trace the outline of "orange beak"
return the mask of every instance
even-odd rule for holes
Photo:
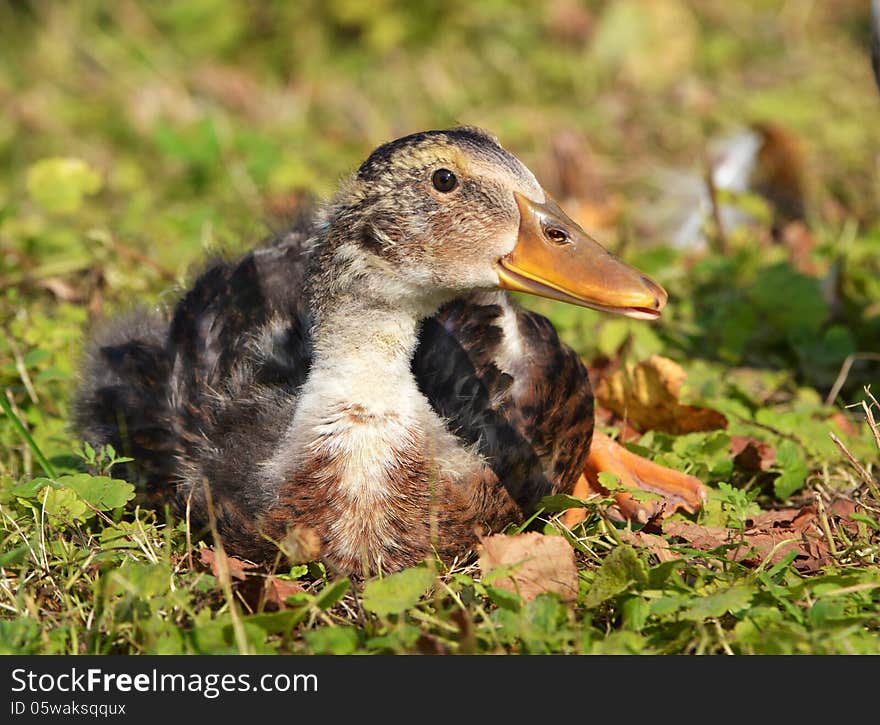
[[[520,194],[514,193],[521,217],[517,244],[511,252],[496,263],[501,288],[523,292],[603,311],[614,312],[638,319],[656,319],[666,304],[668,294],[656,282],[611,254],[587,234],[548,196],[544,203],[533,202]]]

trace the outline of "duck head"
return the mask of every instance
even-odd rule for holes
[[[643,319],[658,318],[668,296],[657,283],[608,252],[567,215],[543,189],[532,172],[485,131],[467,127],[417,133],[378,147],[344,186],[328,211],[328,237],[348,240],[335,246],[337,253],[359,262],[350,266],[355,277],[386,279],[386,296],[424,299],[426,308],[473,290],[495,288],[524,292],[577,305]]]

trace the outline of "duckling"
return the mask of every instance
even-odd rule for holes
[[[137,312],[117,320],[95,336],[88,346],[73,416],[80,435],[94,445],[109,444],[135,459],[127,475],[143,483],[152,504],[189,518],[194,529],[205,530],[211,510],[226,550],[251,560],[273,560],[287,535],[313,535],[326,565],[341,573],[391,572],[437,554],[446,562],[467,554],[481,534],[496,531],[531,514],[545,495],[588,491],[594,402],[586,368],[545,318],[518,305],[507,293],[517,291],[640,319],[656,319],[666,303],[667,293],[654,281],[607,252],[561,210],[526,167],[485,130],[465,127],[416,133],[378,147],[322,209],[276,239],[235,261],[213,262],[169,314]],[[705,495],[698,480],[642,464],[607,438],[597,438],[597,464],[674,497],[693,512]],[[647,513],[630,499],[620,502],[633,516]]]

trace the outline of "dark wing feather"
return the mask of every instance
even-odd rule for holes
[[[443,307],[436,316],[425,322],[412,366],[420,388],[437,412],[447,420],[450,430],[470,445],[475,445],[523,510],[532,510],[545,494],[571,491],[586,462],[593,425],[592,395],[586,370],[576,354],[560,341],[550,322],[540,315],[519,308],[504,295],[479,295],[457,300]],[[520,350],[523,364],[513,366],[505,357],[507,347]],[[504,334],[518,334],[517,345],[505,346]],[[515,315],[516,325],[501,325],[502,315]]]
[[[139,310],[120,317],[94,334],[85,352],[80,385],[73,399],[73,425],[83,439],[96,446],[111,444],[118,454],[135,458],[126,473],[130,480],[145,483],[167,480],[173,475],[179,442],[174,434],[173,417],[167,393],[171,365],[166,346],[167,322],[158,315]],[[160,500],[152,497],[155,504]]]
[[[95,445],[110,443],[120,451],[135,458],[135,477],[144,483],[154,503],[168,502],[179,512],[186,506],[186,496],[193,491],[195,511],[201,495],[200,480],[211,480],[219,517],[245,521],[264,505],[254,481],[253,461],[268,455],[280,435],[279,416],[288,415],[310,363],[309,322],[302,305],[301,293],[308,253],[309,228],[293,231],[233,262],[213,262],[176,306],[170,323],[157,315],[139,313],[121,318],[93,339],[86,351],[83,379],[75,398],[74,425],[84,439]]]

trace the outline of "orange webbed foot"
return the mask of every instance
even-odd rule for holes
[[[680,509],[693,513],[697,512],[706,500],[706,487],[695,477],[661,466],[631,452],[603,433],[595,430],[586,468],[571,494],[579,498],[586,498],[593,494],[608,495],[609,491],[599,483],[598,473],[604,471],[616,475],[623,488],[645,491],[660,496],[657,500],[641,501],[629,491],[614,492],[615,505],[609,510],[612,516],[645,524],[652,518],[667,516]],[[562,520],[565,525],[571,527],[585,517],[584,509],[571,509],[565,513]]]

